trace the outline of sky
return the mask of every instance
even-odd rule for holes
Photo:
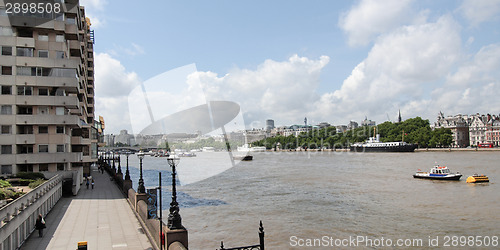
[[[134,89],[160,74],[190,65],[197,69],[185,78],[196,78],[207,100],[233,101],[240,105],[242,117],[247,128],[263,128],[267,119],[273,119],[276,125],[302,124],[305,116],[310,124],[327,122],[333,125],[347,124],[351,119],[360,122],[366,117],[379,123],[396,120],[400,109],[403,119],[419,116],[434,123],[440,110],[446,115],[500,113],[500,7],[500,0],[431,1],[391,0],[331,1],[327,0],[303,1],[293,0],[263,1],[257,0],[171,1],[81,0],[95,32],[95,96],[96,115],[102,115],[106,122],[106,133],[115,134],[122,129],[132,130],[128,97]],[[166,109],[183,101],[189,104],[192,98],[170,97],[164,99]],[[178,83],[189,89],[193,86],[187,81]]]

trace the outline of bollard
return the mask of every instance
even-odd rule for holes
[[[78,246],[77,250],[87,250],[87,241],[80,241],[79,243],[78,241]]]

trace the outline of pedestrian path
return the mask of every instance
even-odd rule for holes
[[[88,241],[88,249],[152,249],[152,246],[142,228],[139,222],[126,199],[107,173],[101,174],[96,168],[92,168],[92,175],[95,182],[95,187],[87,189],[84,182],[77,196],[69,197],[62,197],[45,219],[47,228],[44,230],[42,238],[38,237],[38,232],[33,233],[23,245],[21,249],[25,250],[38,249],[77,249],[77,243],[81,241]]]

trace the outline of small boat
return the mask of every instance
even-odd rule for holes
[[[485,182],[489,182],[489,180],[488,176],[484,175],[481,175],[475,174],[473,175],[468,177],[466,180],[467,183],[476,183]]]
[[[458,172],[456,173],[451,173],[451,172],[446,166],[442,166],[436,165],[429,171],[431,172],[424,172],[420,171],[416,172],[413,176],[415,178],[429,179],[442,180],[459,180],[461,177],[463,175]]]

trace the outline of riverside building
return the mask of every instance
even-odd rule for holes
[[[90,22],[85,16],[85,10],[77,0],[53,1],[42,2],[43,11],[32,13],[30,8],[24,13],[8,6],[6,1],[0,0],[0,45],[1,49],[0,62],[0,149],[1,176],[14,175],[19,172],[44,172],[50,175],[59,171],[72,172],[74,193],[76,184],[84,174],[89,174],[91,164],[97,161],[97,150],[98,134],[94,121],[94,72],[93,33],[90,29]]]

